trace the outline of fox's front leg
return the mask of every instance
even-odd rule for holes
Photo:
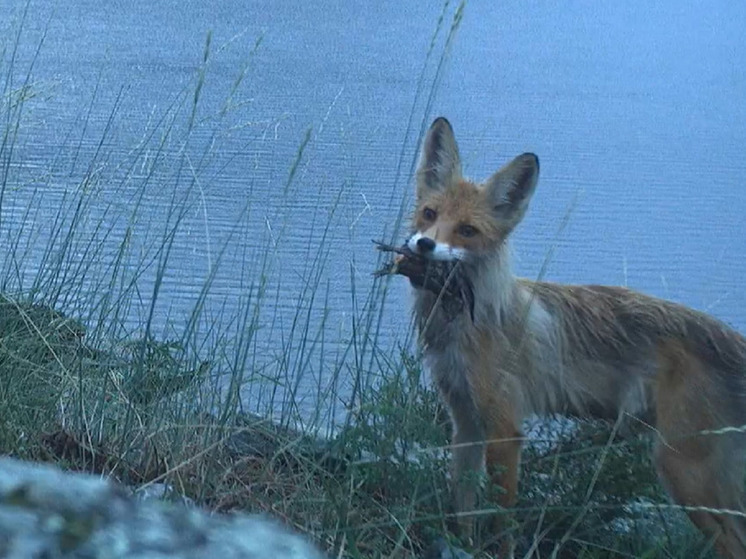
[[[519,428],[515,427],[515,422],[511,421],[506,418],[497,417],[495,421],[487,421],[486,440],[486,471],[488,475],[490,485],[499,487],[501,492],[497,499],[500,506],[505,509],[510,509],[516,505],[520,465],[520,460],[523,436]],[[508,526],[509,513],[501,512],[495,516],[492,525],[493,531],[492,538],[499,538],[499,558],[514,558],[514,539],[510,532],[503,533]]]
[[[473,513],[477,504],[477,498],[480,485],[480,478],[484,468],[485,452],[483,427],[476,414],[471,414],[460,418],[454,417],[454,431],[452,439],[452,480],[459,536],[470,546],[474,544],[474,533],[475,519]]]
[[[491,489],[497,487],[500,491],[496,502],[504,509],[510,509],[516,505],[523,436],[521,430],[518,396],[504,379],[496,378],[487,369],[483,374],[474,376],[473,391],[475,398],[475,404],[484,429],[485,439],[485,467]],[[514,540],[509,529],[510,512],[501,511],[493,516],[492,532],[487,539],[499,544],[490,543],[489,547],[499,549],[499,558],[512,558],[514,554]]]
[[[442,398],[448,409],[452,428],[451,444],[452,442],[451,481],[456,517],[457,533],[467,545],[473,545],[475,524],[473,512],[477,504],[480,477],[483,472],[485,455],[484,434],[483,424],[477,410],[474,398],[464,376],[451,374],[450,370],[444,374],[437,370],[435,377]]]
[[[469,543],[473,544],[475,520],[473,512],[477,505],[480,475],[486,469],[490,485],[499,487],[501,492],[497,500],[499,505],[507,510],[516,504],[522,442],[522,434],[515,421],[512,405],[503,399],[497,400],[489,394],[482,393],[468,402],[462,401],[451,407],[454,424],[453,449],[453,477],[456,509],[458,516],[459,535]],[[510,533],[505,531],[507,525],[505,513],[495,514],[489,539],[499,538],[499,558],[513,558],[514,543]]]

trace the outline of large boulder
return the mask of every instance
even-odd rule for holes
[[[0,556],[10,559],[72,558],[177,558],[190,559],[215,557],[221,559],[323,559],[323,555],[302,537],[290,531],[277,522],[261,516],[217,515],[191,507],[133,497],[131,490],[95,476],[66,472],[51,466],[24,462],[9,458],[0,458]]]

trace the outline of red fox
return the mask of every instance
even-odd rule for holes
[[[473,310],[445,313],[436,293],[415,286],[413,307],[425,361],[452,420],[454,498],[461,535],[471,540],[474,532],[473,517],[467,513],[477,505],[477,490],[462,477],[483,471],[504,490],[499,498],[501,506],[510,507],[516,503],[523,421],[530,414],[563,413],[574,416],[615,420],[625,416],[637,417],[656,430],[655,462],[660,479],[675,503],[685,506],[690,518],[725,558],[746,558],[746,516],[744,510],[743,476],[746,459],[746,414],[746,338],[712,317],[684,306],[619,287],[592,285],[566,285],[516,278],[511,271],[507,240],[526,212],[539,176],[538,156],[528,152],[518,156],[480,184],[463,177],[457,143],[450,123],[440,116],[431,124],[424,141],[416,177],[416,203],[408,249],[430,259],[455,261],[473,286]],[[506,536],[501,541],[501,557],[514,555],[512,539]],[[493,528],[497,536],[504,528],[498,514]]]

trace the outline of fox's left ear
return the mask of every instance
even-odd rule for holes
[[[418,196],[432,190],[441,190],[449,184],[461,177],[461,163],[459,153],[452,126],[446,118],[440,117],[434,120],[428,131],[423,144],[417,174],[417,190]]]
[[[489,178],[485,185],[493,205],[493,209],[500,217],[509,221],[514,225],[520,221],[526,211],[538,181],[539,171],[539,159],[534,153],[525,153],[518,156],[499,170]]]

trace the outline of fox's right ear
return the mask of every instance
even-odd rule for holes
[[[461,163],[458,148],[452,127],[445,117],[437,117],[431,125],[428,131],[422,148],[417,175],[417,195],[423,194],[429,190],[440,190],[454,180],[461,177]]]

